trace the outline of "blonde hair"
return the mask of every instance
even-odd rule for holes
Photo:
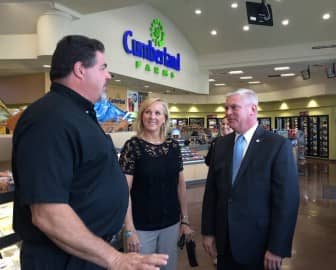
[[[144,126],[142,120],[143,114],[146,109],[151,105],[156,102],[159,102],[162,106],[163,112],[165,116],[165,122],[160,128],[160,138],[163,139],[165,138],[169,127],[169,112],[167,103],[162,100],[163,99],[150,97],[150,98],[145,99],[142,103],[139,110],[138,115],[133,125],[133,130],[136,131],[136,135],[140,137],[142,137],[144,133]]]

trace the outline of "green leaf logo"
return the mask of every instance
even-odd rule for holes
[[[150,33],[152,40],[155,45],[155,46],[160,47],[164,46],[165,42],[165,38],[166,36],[164,32],[164,28],[162,22],[157,18],[153,20],[150,26]]]

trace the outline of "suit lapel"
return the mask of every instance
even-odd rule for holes
[[[239,184],[241,175],[243,175],[244,172],[247,168],[249,164],[255,157],[257,153],[256,149],[263,140],[263,135],[265,131],[262,127],[258,126],[254,134],[253,135],[243,159],[240,167],[235,181],[233,187],[237,186]],[[231,170],[231,178],[232,176],[232,168]],[[233,156],[233,152],[232,150],[232,155],[230,156]]]

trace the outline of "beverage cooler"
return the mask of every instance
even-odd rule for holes
[[[291,129],[295,129],[303,131],[304,136],[305,148],[305,155],[307,156],[314,157],[329,158],[329,119],[328,115],[313,116],[303,115],[304,116],[281,117],[275,117],[275,125],[276,129],[284,129],[288,130]]]
[[[275,128],[281,130],[286,129],[284,130],[295,129],[299,129],[299,116],[292,116],[290,117],[275,117]]]
[[[204,126],[204,118],[202,117],[194,117],[196,118],[190,117],[189,120],[189,125],[192,126],[199,127],[203,128]]]
[[[266,130],[271,131],[271,124],[272,122],[270,117],[266,117],[264,118],[258,118],[259,125],[263,127]]]
[[[212,117],[208,117],[207,120],[207,128],[214,129],[218,129],[219,127],[219,118]]]
[[[306,156],[329,158],[329,119],[328,115],[323,115],[319,116],[300,116],[300,129],[304,132],[305,138],[305,150]]]
[[[188,124],[188,118],[171,118],[170,121],[170,127],[183,126],[187,126]]]

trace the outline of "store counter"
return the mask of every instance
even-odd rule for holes
[[[3,258],[0,257],[0,269],[17,269],[19,262],[19,240],[17,235],[13,231],[11,226],[12,222],[13,193],[12,189],[8,189],[8,192],[0,193],[0,253]],[[183,163],[184,165],[184,174],[187,187],[191,192],[188,196],[188,201],[192,201],[194,200],[191,187],[204,184],[206,180],[208,169],[204,162],[203,155],[198,153],[195,149],[192,149],[191,154],[186,153],[185,159]],[[11,168],[12,140],[12,135],[0,135],[0,171],[8,170]],[[121,149],[125,142],[130,138],[135,135],[135,132],[117,132],[108,134],[112,139],[116,148],[117,149]]]

